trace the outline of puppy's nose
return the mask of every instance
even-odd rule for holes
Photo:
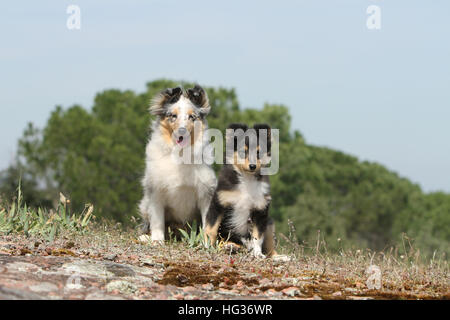
[[[256,165],[254,164],[250,164],[249,167],[250,170],[253,171],[256,169]]]
[[[178,134],[182,136],[183,136],[187,133],[187,129],[184,127],[180,127],[178,130]]]

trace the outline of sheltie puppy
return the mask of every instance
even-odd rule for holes
[[[139,205],[139,210],[144,222],[142,230],[144,234],[140,238],[141,242],[151,239],[146,234],[150,233],[152,241],[163,241],[167,235],[167,227],[184,225],[198,218],[205,224],[206,215],[217,183],[214,171],[204,161],[185,163],[175,156],[183,152],[188,154],[188,158],[202,156],[204,148],[208,146],[209,140],[205,132],[208,128],[206,117],[210,110],[207,94],[200,86],[196,85],[195,87],[187,90],[178,87],[164,90],[153,99],[150,111],[156,118],[153,123],[151,137],[146,147],[146,168],[142,183],[144,195]]]
[[[228,128],[226,138],[228,151],[232,142],[232,149],[227,154],[224,165],[219,173],[218,186],[213,197],[210,208],[206,217],[205,236],[205,242],[214,244],[218,236],[223,239],[239,245],[245,245],[248,249],[252,250],[254,255],[259,257],[272,256],[276,254],[274,250],[274,224],[269,215],[269,206],[271,201],[269,180],[267,175],[261,175],[261,168],[269,164],[271,151],[271,128],[266,124],[255,124],[252,131],[244,124],[231,124]]]

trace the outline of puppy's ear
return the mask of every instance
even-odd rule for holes
[[[234,151],[236,151],[238,146],[238,141],[240,141],[245,138],[244,133],[248,130],[248,126],[246,124],[238,123],[232,123],[227,127],[226,132],[226,138],[227,146],[233,139],[233,145]],[[244,132],[236,132],[236,130],[241,130]]]
[[[267,124],[256,124],[252,127],[255,129],[258,139],[258,143],[260,144],[263,143],[267,143],[267,151],[271,152],[270,151],[271,147],[271,127]],[[260,136],[260,130],[267,130],[267,141],[261,141],[259,140]]]
[[[189,100],[199,109],[201,116],[205,116],[209,113],[210,109],[210,107],[209,102],[207,94],[203,88],[198,85],[196,85],[192,88],[187,90],[187,95]]]
[[[233,123],[228,126],[228,129],[232,129],[234,130],[241,129],[245,132],[248,128],[249,127],[245,124],[239,123]]]
[[[179,99],[182,93],[182,89],[179,87],[175,87],[177,88],[169,88],[164,90],[157,95],[156,95],[152,101],[150,109],[151,114],[159,116],[161,116],[165,114],[167,105],[170,104],[176,103]]]
[[[259,135],[259,131],[260,129],[265,130],[263,129],[267,130],[267,136],[270,137],[271,131],[271,127],[267,124],[254,124],[253,128],[256,130],[258,137]]]

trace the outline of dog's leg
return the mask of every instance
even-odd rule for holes
[[[216,242],[218,233],[218,230],[223,218],[223,215],[216,215],[212,216],[207,216],[206,222],[204,230],[204,234],[205,246],[208,247],[211,245],[213,246]]]
[[[198,207],[200,211],[202,219],[202,226],[205,230],[206,226],[206,218],[212,201],[217,183],[216,177],[213,170],[211,168],[204,166],[198,175],[199,182],[199,186],[197,190],[198,198]]]
[[[266,233],[269,228],[270,223],[269,212],[269,205],[265,205],[267,206],[261,210],[257,209],[253,210],[250,215],[250,218],[252,222],[251,237],[251,243],[254,255],[257,257],[265,258],[265,255],[263,253],[263,244],[265,240]]]
[[[268,227],[267,227],[264,238],[263,247],[263,253],[267,255],[267,257],[271,257],[273,261],[282,262],[287,262],[291,260],[291,257],[290,257],[286,255],[282,255],[278,254],[275,250],[275,238],[274,240],[275,232],[275,227],[274,223],[272,219],[269,219]]]
[[[214,245],[217,239],[218,231],[221,222],[223,217],[221,215],[216,218],[215,223],[211,223],[207,221],[206,222],[205,230],[204,234],[205,242],[206,247],[209,247],[209,244]]]
[[[146,210],[149,220],[150,224],[151,238],[152,241],[164,241],[165,229],[165,215],[163,203],[161,199],[157,194],[153,193],[148,197]]]
[[[265,256],[262,252],[262,247],[264,240],[265,233],[260,227],[259,229],[257,225],[254,225],[252,229],[252,245],[253,253],[255,257],[265,258]]]
[[[145,243],[150,241],[150,217],[148,209],[149,203],[149,198],[147,194],[148,193],[145,193],[143,199],[140,201],[139,206],[139,211],[143,221],[140,227],[140,233],[141,233],[138,238],[141,242]]]
[[[269,224],[267,228],[264,236],[264,240],[262,248],[264,253],[269,257],[271,257],[277,254],[275,250],[275,243],[274,238],[275,230],[275,226],[272,220],[270,218]]]
[[[205,245],[207,248],[209,244],[214,245],[217,239],[218,231],[223,218],[223,212],[221,207],[216,195],[214,196],[208,210],[204,220],[204,235]]]
[[[199,201],[198,205],[200,210],[202,221],[202,226],[204,230],[206,230],[207,222],[207,217],[211,202],[211,197],[209,196],[204,196],[200,198]]]

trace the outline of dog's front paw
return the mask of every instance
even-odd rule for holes
[[[154,230],[153,232],[152,230],[151,238],[152,242],[164,242],[164,231]]]
[[[239,252],[242,248],[242,246],[233,242],[229,242],[228,241],[224,242],[221,242],[219,245],[219,247],[224,249],[225,251],[230,253],[231,254],[235,254]]]
[[[265,259],[266,258],[266,254],[265,256],[262,252],[255,252],[254,250],[253,254],[255,258],[261,259]]]
[[[259,246],[255,246],[253,249],[253,253],[254,257],[263,259],[267,257],[262,253],[262,252],[261,248]]]

